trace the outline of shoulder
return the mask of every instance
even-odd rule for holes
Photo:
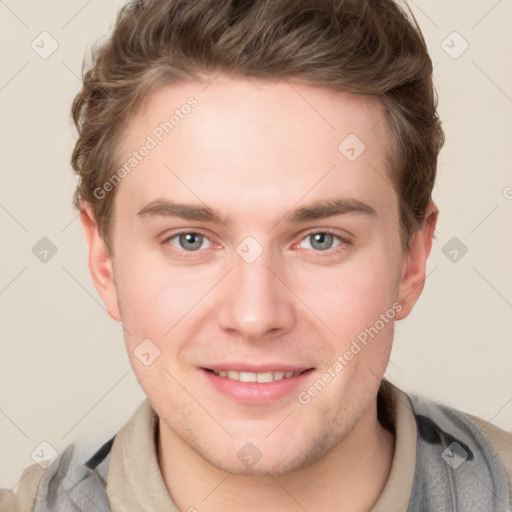
[[[109,510],[108,499],[105,489],[105,480],[114,436],[90,456],[90,443],[86,442],[71,444],[54,460],[45,468],[35,464],[28,467],[24,470],[17,485],[18,489],[16,493],[8,489],[0,489],[0,512],[32,512],[36,509],[41,511],[60,510],[78,510],[82,511]]]
[[[507,474],[509,485],[512,490],[512,432],[508,432],[499,428],[491,423],[485,421],[480,418],[468,414],[467,416],[471,419],[489,440],[493,446],[501,461]]]
[[[46,470],[37,464],[33,464],[24,470],[18,483],[18,488],[17,493],[9,489],[0,489],[0,512],[33,512],[36,497],[40,482]]]
[[[507,473],[509,482],[511,481],[512,467],[512,432],[508,432],[478,417],[415,395],[410,396],[419,430],[428,437],[430,427],[439,426],[445,428],[450,434],[459,435],[464,439],[478,440],[493,448],[492,452],[500,459]]]
[[[510,506],[511,473],[510,468],[511,461],[510,450],[512,435],[479,419],[458,410],[415,395],[409,395],[417,425],[418,439],[414,490],[412,498],[413,509],[421,504],[428,503],[432,506],[441,499],[447,502],[463,502],[471,497],[472,502],[484,510],[501,511],[510,509],[502,507]]]

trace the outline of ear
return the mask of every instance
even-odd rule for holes
[[[121,320],[119,308],[117,291],[111,256],[109,251],[100,235],[95,219],[93,211],[90,205],[81,205],[80,217],[88,247],[89,253],[88,262],[90,271],[94,284],[106,307],[107,311],[112,318],[118,322]]]
[[[417,300],[420,296],[424,286],[425,280],[426,264],[431,249],[433,237],[438,215],[438,208],[431,202],[425,215],[425,219],[422,225],[411,237],[409,248],[404,257],[399,288],[398,301],[402,306],[401,312],[397,312],[396,319],[399,320],[408,316]]]

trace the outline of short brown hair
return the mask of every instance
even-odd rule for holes
[[[185,80],[199,80],[201,76],[222,72],[232,76],[252,77],[271,80],[292,79],[307,84],[377,97],[384,108],[392,138],[390,178],[398,196],[402,245],[407,248],[412,233],[422,225],[435,181],[438,154],[444,142],[444,135],[437,112],[437,99],[432,80],[432,65],[422,33],[411,12],[411,18],[394,0],[136,0],[128,3],[119,11],[114,29],[109,38],[93,47],[90,66],[83,68],[83,86],[73,101],[72,114],[79,136],[72,155],[72,166],[80,178],[73,201],[79,209],[82,202],[91,204],[102,238],[110,248],[115,190],[98,200],[94,192],[113,176],[119,165],[116,156],[129,117],[136,113],[143,100],[158,87]]]

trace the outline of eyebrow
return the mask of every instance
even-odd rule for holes
[[[368,204],[358,199],[352,198],[335,198],[322,201],[318,201],[308,206],[298,208],[288,212],[280,219],[290,223],[298,223],[313,220],[323,219],[329,217],[350,214],[362,214],[372,216],[376,216],[376,212],[374,208]],[[228,219],[224,219],[214,210],[206,206],[173,202],[169,200],[155,200],[140,210],[137,215],[141,217],[177,217],[188,220],[228,224]]]

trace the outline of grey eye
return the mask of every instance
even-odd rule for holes
[[[311,246],[316,249],[321,250],[326,250],[331,248],[333,243],[333,235],[326,233],[316,233],[309,236],[311,240]]]
[[[336,239],[340,240],[338,245],[342,242],[340,238],[334,235],[327,232],[318,232],[316,233],[312,233],[306,236],[300,243],[306,243],[306,248],[310,249],[314,249],[318,251],[324,251],[332,248],[334,240]]]
[[[202,235],[203,234],[190,232],[191,233],[182,233],[175,236],[170,239],[171,243],[176,246],[177,244],[173,242],[177,237],[178,241],[178,247],[187,251],[195,251],[201,248],[203,242],[208,240]]]

